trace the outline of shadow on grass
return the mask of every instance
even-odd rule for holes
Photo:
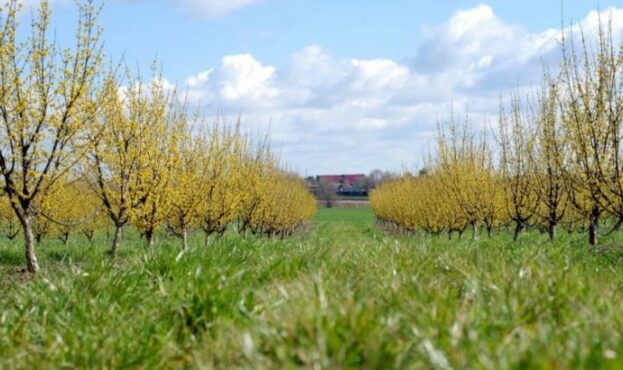
[[[608,260],[609,262],[617,264],[623,262],[623,245],[619,242],[615,241],[611,241],[603,244],[593,248],[593,253]]]
[[[10,249],[8,250],[4,249],[0,249],[0,265],[9,266],[20,266],[24,265],[24,256],[21,250],[15,249]]]
[[[71,257],[71,255],[68,251],[58,250],[50,249],[52,250],[47,251],[46,253],[46,257],[51,260],[60,262],[64,262],[65,261]]]

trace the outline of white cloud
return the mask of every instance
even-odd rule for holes
[[[258,2],[260,0],[175,0],[177,3],[186,8],[194,15],[204,18],[218,18],[239,10]]]
[[[231,108],[236,109],[254,109],[267,108],[274,104],[279,102],[278,96],[279,90],[274,87],[276,67],[264,66],[250,54],[241,54],[223,57],[219,67],[215,69],[210,69],[188,77],[186,81],[191,101],[200,102],[216,105],[223,109]]]
[[[202,85],[208,82],[210,76],[214,70],[212,69],[208,69],[208,70],[198,73],[197,75],[189,76],[186,81],[187,85],[192,88],[195,87]]]
[[[401,62],[388,59],[338,59],[318,45],[309,46],[294,54],[289,62],[280,67],[267,65],[248,54],[227,56],[217,65],[188,78],[187,85],[191,99],[199,101],[210,111],[234,116],[242,112],[244,120],[261,131],[269,128],[275,144],[294,168],[304,173],[355,171],[368,171],[376,167],[396,170],[419,163],[432,144],[436,119],[447,117],[451,103],[458,114],[468,108],[473,120],[493,119],[497,113],[500,93],[514,86],[527,89],[539,80],[544,62],[555,68],[559,60],[561,32],[555,28],[533,33],[521,27],[503,22],[489,6],[482,5],[472,9],[458,11],[444,24],[424,28],[424,40],[411,58]],[[601,13],[603,21],[611,17],[616,31],[623,29],[623,10],[613,8]],[[581,27],[586,33],[594,33],[597,27],[598,13],[593,11],[573,29]]]
[[[218,83],[221,97],[227,101],[239,103],[239,102],[254,103],[260,101],[264,103],[269,102],[276,97],[277,90],[272,87],[271,84],[276,68],[269,66],[264,66],[249,54],[243,54],[224,57],[219,72],[219,79]]]

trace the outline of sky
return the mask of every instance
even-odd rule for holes
[[[269,133],[273,146],[290,169],[305,175],[337,173],[368,173],[374,169],[397,171],[417,169],[433,145],[437,120],[447,120],[451,111],[470,118],[477,126],[495,120],[501,97],[513,88],[528,89],[538,84],[544,65],[555,68],[560,59],[561,26],[581,27],[589,33],[597,29],[598,11],[604,19],[612,18],[614,30],[623,31],[623,0],[526,0],[522,1],[414,0],[107,0],[100,16],[107,57],[147,71],[154,60],[161,64],[166,80],[189,94],[189,100],[210,116],[231,120],[240,116],[247,131],[259,134]],[[52,0],[55,34],[60,44],[70,44],[76,23],[76,10],[73,0]],[[29,7],[38,0],[24,0]]]

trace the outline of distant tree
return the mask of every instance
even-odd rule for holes
[[[327,208],[331,208],[334,204],[337,197],[337,188],[336,184],[332,182],[327,179],[320,179],[318,183],[318,190],[317,195],[319,199],[324,202]]]
[[[380,183],[383,179],[384,175],[384,172],[383,171],[379,169],[376,169],[372,171],[368,177],[372,183],[376,184]]]
[[[360,192],[367,194],[375,187],[375,183],[373,182],[369,176],[365,176],[359,179],[353,184],[357,191]]]
[[[395,174],[389,171],[384,171],[379,169],[375,169],[367,176],[368,190],[372,190],[378,186],[382,183],[400,177]]]

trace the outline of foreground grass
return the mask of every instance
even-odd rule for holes
[[[106,257],[104,248],[78,243],[67,247],[51,242],[39,249],[45,272],[33,279],[15,271],[22,265],[20,245],[3,244],[0,250],[0,368],[171,368],[188,367],[211,368],[488,368],[623,368],[622,255],[614,242],[597,252],[582,245],[583,237],[565,236],[552,247],[539,235],[529,235],[515,245],[503,234],[477,241],[419,237],[409,239],[378,233],[371,222],[369,210],[345,210],[322,210],[316,218],[317,228],[306,238],[271,240],[228,238],[204,249],[198,238],[189,252],[181,254],[176,241],[161,243],[155,254],[146,256],[138,240],[129,240],[119,260],[113,264]]]

